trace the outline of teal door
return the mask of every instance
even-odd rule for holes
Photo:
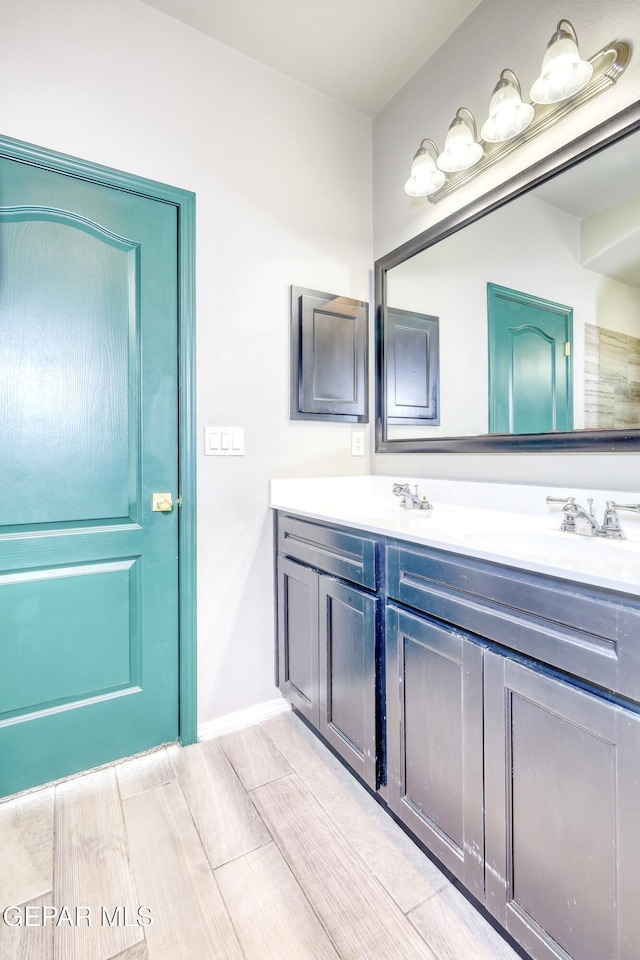
[[[569,431],[573,429],[571,365],[572,308],[490,283],[488,290],[489,378],[489,433],[534,434],[552,431]]]
[[[171,204],[8,159],[0,159],[0,796],[178,738],[178,510],[153,512],[152,493],[178,494],[177,322],[177,212]]]

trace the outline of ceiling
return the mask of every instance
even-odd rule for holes
[[[406,82],[476,7],[481,0],[141,0],[146,4],[238,51],[368,116],[374,115]]]

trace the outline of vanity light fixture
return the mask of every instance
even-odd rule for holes
[[[499,80],[493,91],[490,102],[488,119],[482,124],[481,135],[484,141],[493,143],[507,141],[519,135],[531,124],[534,116],[534,107],[529,103],[523,103],[520,84],[514,72],[507,68],[501,71]]]
[[[425,197],[439,190],[445,183],[446,176],[436,165],[438,157],[438,150],[436,144],[431,140],[426,138],[421,141],[420,146],[413,159],[409,178],[404,185],[405,192],[412,197]]]
[[[503,69],[491,96],[488,117],[482,126],[479,140],[473,115],[466,107],[459,108],[447,133],[443,150],[440,155],[433,140],[423,139],[414,157],[409,178],[403,188],[410,197],[428,197],[431,203],[437,202],[516,149],[570,114],[573,110],[592,99],[614,84],[626,69],[631,59],[631,45],[624,41],[611,41],[587,61],[581,58],[575,29],[569,20],[561,18],[547,47],[540,75],[529,90],[532,103],[523,103],[519,79],[511,69]]]
[[[446,173],[453,173],[468,170],[480,161],[484,152],[482,145],[478,142],[476,124],[472,113],[465,107],[459,107],[446,135],[444,148],[437,160],[437,167]],[[460,114],[465,114],[469,117],[468,121]]]
[[[556,30],[548,44],[543,60],[540,75],[531,87],[530,94],[532,101],[539,104],[557,103],[565,100],[577,93],[589,82],[593,73],[592,64],[588,61],[581,59],[578,48],[576,31],[570,21],[563,19],[558,22]]]

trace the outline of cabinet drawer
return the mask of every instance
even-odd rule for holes
[[[378,543],[375,539],[353,534],[334,528],[280,514],[278,518],[278,549],[281,554],[301,561],[315,568],[372,590],[377,589]]]
[[[488,639],[634,700],[640,703],[640,602],[628,595],[527,572],[426,548],[414,550],[398,545],[389,545],[387,552],[388,593],[390,597],[446,622],[458,625]]]

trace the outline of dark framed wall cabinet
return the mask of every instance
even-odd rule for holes
[[[368,421],[368,303],[300,287],[292,286],[290,290],[291,346],[291,400],[290,415],[292,419],[326,420],[363,423]]]

